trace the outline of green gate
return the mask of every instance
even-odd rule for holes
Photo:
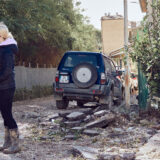
[[[146,109],[147,105],[147,101],[149,94],[147,84],[146,78],[143,72],[142,72],[140,63],[138,63],[138,84],[139,92],[138,99],[139,107],[142,109]]]

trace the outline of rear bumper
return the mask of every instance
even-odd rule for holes
[[[98,97],[94,96],[94,95],[80,94],[66,93],[65,94],[64,92],[63,97],[69,100],[82,100],[87,102],[92,101],[98,101],[99,100]]]
[[[87,102],[92,101],[99,101],[99,98],[104,95],[108,95],[106,94],[109,93],[109,86],[105,85],[96,85],[96,84],[89,88],[84,89],[78,88],[75,84],[71,83],[72,84],[61,84],[55,85],[55,93],[64,98],[70,100],[80,100],[89,101]]]

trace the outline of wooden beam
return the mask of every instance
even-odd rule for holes
[[[147,0],[139,0],[139,1],[141,8],[142,13],[143,12],[147,12]]]

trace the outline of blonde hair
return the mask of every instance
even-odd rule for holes
[[[9,33],[8,27],[2,22],[0,22],[0,36],[1,36],[5,39],[9,38],[13,38],[12,34],[11,33],[10,31]]]

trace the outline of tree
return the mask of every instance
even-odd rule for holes
[[[56,66],[60,58],[65,51],[74,49],[81,50],[86,50],[91,51],[97,49],[97,38],[96,33],[98,32],[93,26],[86,24],[86,21],[84,17],[79,11],[78,7],[74,7],[73,0],[8,0],[0,0],[0,21],[4,21],[12,32],[17,41],[18,41],[20,53],[16,57],[16,61],[24,61],[36,65],[36,63],[43,64],[52,64]]]
[[[131,57],[132,57],[134,61],[140,62],[140,63],[145,74],[147,78],[148,83],[152,95],[156,95],[160,93],[160,84],[159,86],[160,80],[160,35],[160,1],[156,1],[158,2],[154,3],[152,7],[153,7],[152,20],[151,22],[148,21],[148,17],[145,18],[142,25],[142,31],[140,35],[138,40],[135,40],[133,47],[134,47],[134,52],[131,53]]]
[[[73,40],[73,44],[72,48],[73,50],[94,51],[100,51],[102,49],[101,44],[101,32],[97,29],[95,29],[93,25],[89,24],[89,18],[82,15],[81,12],[85,11],[83,9],[81,10],[78,8],[76,8],[75,11],[75,21],[76,25],[74,26],[72,26],[72,30],[71,34],[74,41]],[[78,2],[77,5],[78,6],[82,3]]]

